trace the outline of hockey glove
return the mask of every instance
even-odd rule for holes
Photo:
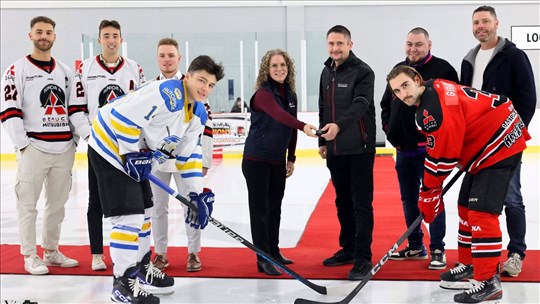
[[[196,205],[198,209],[196,210],[189,208],[186,215],[185,222],[190,224],[190,226],[196,229],[203,229],[207,226],[208,222],[208,217],[211,216],[213,209],[213,203],[215,198],[215,194],[209,188],[204,188],[203,193],[199,194],[192,192],[189,195],[191,201]]]
[[[149,173],[151,173],[152,165],[152,152],[134,152],[132,153],[128,153],[124,156],[126,160],[124,166],[125,172],[133,179],[138,182],[146,180]]]
[[[436,216],[443,212],[444,208],[444,203],[442,197],[442,187],[438,187],[426,191],[422,189],[419,196],[418,206],[421,212],[424,216],[424,221],[429,224],[433,222]]]
[[[157,145],[157,149],[153,153],[153,158],[155,159],[161,164],[166,161],[166,160],[176,158],[174,157],[173,152],[177,147],[181,139],[177,136],[175,135],[171,135],[173,136],[168,136],[162,139],[162,141]]]

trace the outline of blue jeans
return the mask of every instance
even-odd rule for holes
[[[406,156],[403,152],[397,151],[396,163],[396,167],[400,189],[401,199],[407,227],[409,227],[420,214],[418,206],[419,191],[424,172],[424,162],[426,153],[420,153],[415,156]],[[444,252],[444,248],[445,244],[443,240],[446,232],[446,215],[444,210],[429,226],[431,241],[429,248],[431,252],[438,249]],[[423,247],[423,232],[420,225],[411,234],[408,238],[409,247],[412,249],[419,249]]]
[[[508,254],[513,253],[518,253],[523,259],[525,256],[526,245],[525,243],[526,225],[525,208],[521,192],[520,176],[521,166],[521,162],[516,168],[514,175],[511,179],[509,184],[505,202],[505,210],[507,226],[507,230],[509,235],[510,241],[507,247],[508,251]]]

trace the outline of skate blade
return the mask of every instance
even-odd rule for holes
[[[439,286],[444,289],[455,290],[468,290],[474,287],[476,281],[474,280],[470,279],[467,281],[459,281],[455,282],[447,281],[441,281]]]

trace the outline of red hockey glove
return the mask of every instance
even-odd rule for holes
[[[429,224],[429,223],[433,222],[434,218],[441,213],[444,209],[444,203],[442,197],[442,187],[438,187],[426,191],[422,190],[420,192],[418,206],[421,212],[424,216],[424,221]]]

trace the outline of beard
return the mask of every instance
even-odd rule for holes
[[[53,46],[54,42],[46,40],[34,40],[33,43],[35,48],[39,49],[41,51],[45,52],[50,50]],[[42,42],[46,42],[45,41],[49,43],[47,44],[42,44]]]

